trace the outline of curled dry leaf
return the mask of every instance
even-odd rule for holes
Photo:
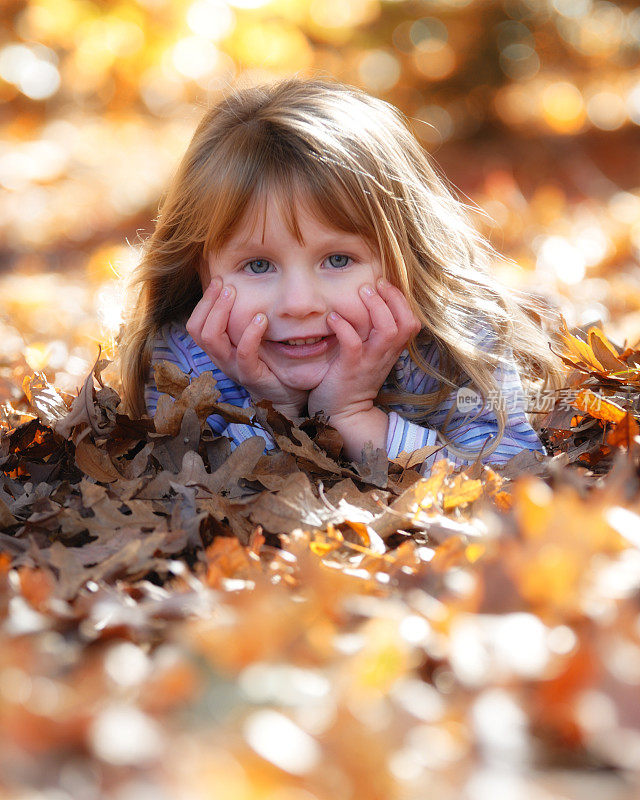
[[[62,396],[54,386],[49,383],[43,373],[37,372],[32,376],[25,377],[22,388],[30,404],[44,424],[51,425],[63,419],[70,412]]]
[[[190,383],[189,376],[182,371],[179,367],[171,362],[162,359],[161,361],[155,362],[153,367],[156,386],[159,392],[167,394],[176,399],[180,396]]]
[[[627,366],[621,359],[617,350],[598,327],[590,327],[588,331],[588,341],[593,353],[606,371],[613,371],[626,370]]]
[[[423,447],[411,452],[402,451],[396,458],[392,459],[393,463],[397,464],[404,469],[411,469],[424,463],[424,461],[436,452],[442,449],[442,445],[432,445]]]
[[[115,426],[115,408],[118,404],[119,397],[112,389],[103,387],[100,375],[102,371],[110,362],[99,357],[92,370],[87,377],[78,395],[74,400],[70,409],[66,415],[53,424],[54,430],[61,436],[68,439],[75,427],[80,429],[74,432],[73,438],[76,443],[83,434],[82,428],[88,426],[93,433],[95,437],[106,437]],[[101,386],[100,401],[98,401],[94,385],[95,378]]]
[[[589,371],[593,370],[601,373],[604,369],[603,365],[596,356],[591,346],[570,332],[568,328],[565,320],[561,317],[560,336],[561,340],[565,348],[563,355],[564,360],[583,371]],[[604,348],[609,352],[608,348]]]
[[[215,386],[216,382],[212,372],[206,372],[197,377],[184,389],[175,401],[167,394],[160,395],[154,420],[155,426],[158,433],[174,436],[179,432],[185,411],[189,408],[194,410],[201,424],[216,410],[220,392]]]

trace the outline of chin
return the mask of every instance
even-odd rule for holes
[[[289,388],[301,391],[310,391],[318,386],[328,371],[328,364],[321,365],[302,365],[298,368],[291,368],[284,370],[278,370],[270,366],[280,381]]]

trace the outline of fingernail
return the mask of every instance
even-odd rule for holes
[[[225,287],[222,292],[222,297],[226,299],[230,297],[231,297],[233,291],[232,287]]]
[[[377,280],[377,285],[379,289],[379,290],[383,290],[388,286],[388,282],[383,278],[382,277]]]
[[[335,322],[336,321],[340,319],[339,315],[335,312],[330,312],[328,315],[328,319]]]
[[[264,314],[260,313],[259,313],[255,315],[253,319],[253,323],[260,325],[264,322],[266,318]]]
[[[373,287],[367,284],[367,285],[362,286],[360,291],[364,294],[368,296],[372,296],[376,293]]]

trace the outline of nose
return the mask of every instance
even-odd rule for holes
[[[321,284],[314,276],[303,270],[292,270],[282,281],[277,302],[278,311],[281,316],[297,318],[303,318],[310,315],[326,313],[328,308]]]

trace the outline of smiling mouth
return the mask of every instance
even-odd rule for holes
[[[302,337],[280,340],[271,340],[268,344],[277,352],[286,357],[296,359],[302,359],[320,356],[326,352],[330,348],[330,343],[335,337],[331,335],[326,336],[306,337]]]
[[[308,345],[315,344],[327,338],[323,336],[318,336],[316,337],[301,338],[287,339],[281,340],[277,343],[293,346]]]

